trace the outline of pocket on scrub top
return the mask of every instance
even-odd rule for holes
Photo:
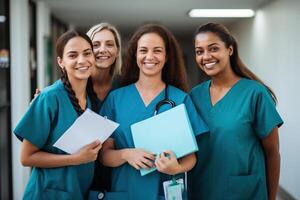
[[[71,193],[61,190],[57,189],[47,188],[43,191],[43,198],[41,199],[46,200],[72,200],[72,196]]]
[[[129,199],[128,194],[127,192],[105,192],[104,200],[127,200]]]
[[[256,175],[252,174],[254,175],[238,176],[230,176],[228,177],[227,194],[226,199],[235,200],[248,199],[252,199],[256,196],[256,192],[258,192],[258,188],[260,183],[260,178]]]

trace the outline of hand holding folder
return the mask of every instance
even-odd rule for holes
[[[184,104],[181,104],[173,108],[164,112],[147,119],[131,125],[131,129],[134,143],[136,148],[142,148],[155,154],[158,155],[166,150],[170,150],[174,152],[177,158],[180,158],[184,156],[194,152],[198,150],[198,148],[192,127],[190,123],[186,108]],[[140,170],[142,176],[147,174],[155,170],[155,167],[149,170],[143,169]]]

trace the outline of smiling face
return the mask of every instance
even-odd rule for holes
[[[218,76],[231,70],[230,59],[231,54],[232,56],[233,50],[232,46],[228,47],[229,48],[226,47],[224,42],[215,34],[210,32],[203,32],[198,34],[195,38],[195,45],[196,61],[198,65],[207,75],[211,77]]]
[[[140,70],[140,76],[161,76],[162,70],[166,62],[166,50],[165,45],[163,40],[158,34],[154,33],[147,33],[140,37],[137,44],[136,61],[138,66]]]
[[[83,38],[78,36],[69,40],[64,47],[62,57],[57,58],[59,66],[64,70],[67,72],[69,80],[70,79],[84,80],[88,79],[91,74],[91,70],[93,65],[94,65],[95,59],[91,45]]]
[[[118,48],[116,44],[115,38],[113,34],[110,30],[106,29],[105,29],[96,33],[92,39],[94,52],[96,60],[96,64],[95,62],[96,67],[106,69],[111,67],[115,61],[118,55]]]

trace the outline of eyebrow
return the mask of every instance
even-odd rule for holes
[[[78,53],[77,51],[68,51],[67,54]],[[83,50],[83,52],[90,51],[92,51],[92,49],[90,48]]]
[[[211,43],[213,44],[209,44],[208,47],[214,46],[215,45],[220,46],[220,44],[216,43]],[[203,47],[197,47],[196,45],[195,49],[199,49]]]
[[[215,45],[219,46],[219,44],[217,43],[213,43],[207,46],[210,46],[208,47]]]
[[[70,54],[77,53],[77,51],[68,51],[67,54]]]
[[[112,43],[116,42],[113,40],[104,40],[104,42],[114,42]],[[94,41],[93,44],[96,43],[101,43],[101,42],[97,40],[98,41]]]
[[[84,50],[84,52],[87,51],[92,51],[92,48],[88,48]]]
[[[155,49],[163,49],[163,47],[159,46],[155,47],[153,48]],[[147,49],[149,47],[142,46],[137,48],[139,49],[143,48]]]

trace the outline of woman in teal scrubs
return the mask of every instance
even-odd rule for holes
[[[156,25],[146,25],[139,28],[134,34],[129,42],[129,45],[122,69],[122,74],[123,78],[122,82],[125,86],[110,93],[103,105],[100,113],[119,123],[120,127],[114,132],[113,136],[104,143],[103,147],[102,156],[103,164],[112,167],[112,183],[111,192],[106,193],[105,199],[120,199],[124,200],[128,199],[133,200],[137,199],[150,200],[164,199],[164,194],[162,186],[163,181],[172,179],[170,175],[180,174],[191,169],[196,162],[194,154],[190,154],[182,158],[177,160],[172,152],[168,151],[170,157],[168,158],[162,154],[160,158],[155,159],[153,154],[142,149],[136,149],[133,142],[130,125],[153,116],[156,104],[164,98],[165,90],[168,90],[168,98],[174,101],[178,105],[182,103],[185,104],[190,118],[192,126],[196,135],[207,132],[207,128],[197,113],[195,108],[189,96],[184,92],[187,88],[185,70],[182,55],[176,40],[172,34],[162,26]],[[147,169],[154,166],[154,162],[158,170],[142,177],[139,170],[143,168]],[[165,105],[158,111],[162,112],[171,108],[170,105]]]
[[[191,92],[191,97],[197,109],[209,127],[210,133],[198,138],[198,145],[201,150],[197,156],[197,165],[189,174],[189,189],[190,199],[220,200],[225,199],[261,199],[275,200],[279,177],[280,163],[278,129],[283,122],[275,107],[276,99],[274,93],[253,74],[241,61],[238,55],[237,42],[227,29],[219,24],[209,23],[197,29],[195,36],[195,43],[196,61],[199,66],[211,79],[195,87]]]
[[[91,40],[93,44],[93,50],[95,57],[95,66],[92,71],[91,78],[88,82],[88,87],[92,84],[95,93],[89,93],[91,94],[90,98],[95,100],[97,102],[95,110],[99,110],[100,109],[105,99],[109,92],[119,87],[119,79],[121,68],[122,63],[121,50],[121,40],[120,35],[117,29],[112,25],[108,23],[100,23],[90,28],[87,34]],[[110,186],[110,170],[106,168],[98,160],[95,163],[95,169],[93,182],[90,189],[101,192],[105,190],[109,190]],[[37,89],[35,96],[39,95],[39,89]],[[98,193],[94,192],[92,196],[98,196]]]
[[[89,187],[92,181],[94,169],[94,163],[101,145],[99,141],[94,142],[81,149],[78,153],[71,155],[65,153],[53,145],[73,123],[76,119],[87,107],[92,108],[91,103],[87,97],[87,93],[92,92],[92,88],[87,88],[87,83],[91,73],[95,60],[91,41],[85,34],[74,31],[68,31],[58,39],[56,49],[58,57],[57,60],[62,72],[62,77],[52,85],[44,89],[36,98],[32,103],[29,108],[16,127],[14,131],[16,135],[22,142],[21,162],[25,166],[33,167],[31,175],[25,191],[23,199],[86,199]]]

